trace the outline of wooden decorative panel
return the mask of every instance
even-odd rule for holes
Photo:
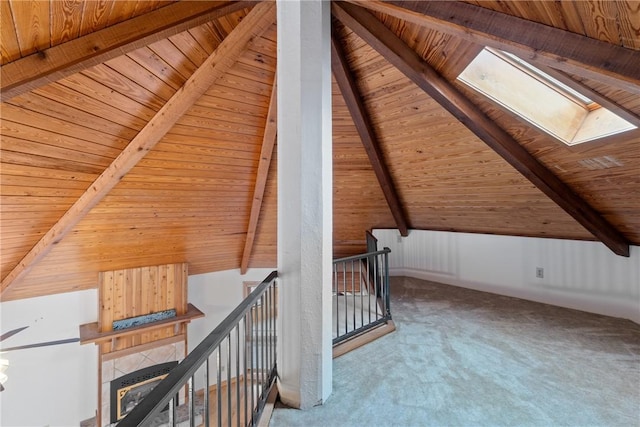
[[[113,321],[174,309],[177,315],[185,314],[187,309],[187,263],[179,263],[108,271],[99,273],[99,327],[102,332],[111,331]],[[102,354],[174,336],[185,332],[182,325],[176,331],[172,325],[171,327],[141,333],[132,337],[119,338],[113,348],[110,343],[102,344]]]

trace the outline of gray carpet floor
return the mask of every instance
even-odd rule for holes
[[[270,422],[271,427],[289,426],[640,426],[640,325],[629,321],[409,278],[393,277],[391,283],[391,309],[397,331],[334,360],[333,393],[324,405],[303,411],[277,405]]]

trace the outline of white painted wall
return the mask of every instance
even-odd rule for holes
[[[189,301],[205,313],[205,317],[193,320],[188,326],[188,351],[190,352],[243,300],[244,282],[262,282],[275,268],[268,268],[250,269],[242,276],[239,269],[189,276],[188,289]],[[210,370],[209,375],[210,385],[215,385],[217,377],[217,370],[213,358],[210,362]],[[196,389],[204,387],[204,374],[199,371],[196,375]],[[232,345],[232,368],[230,373],[232,377],[236,377],[235,358],[235,349]],[[226,382],[227,376],[226,367],[223,362],[222,380]]]
[[[71,343],[62,345],[13,351],[0,355],[11,362],[6,374],[10,377],[5,385],[6,390],[0,393],[0,426],[73,426],[96,415],[98,384],[98,350],[94,344]],[[79,325],[97,321],[98,315],[98,301],[97,290],[83,291],[0,303],[0,334],[24,326],[29,328],[2,342],[1,347],[12,347],[40,342],[79,337]],[[193,320],[189,327],[188,338],[189,352],[243,299],[243,281],[261,281],[274,269],[250,269],[244,277],[236,270],[189,276],[188,289],[189,301],[206,313],[205,318]]]
[[[374,230],[374,234],[378,239],[379,248],[388,247],[392,250],[390,257],[390,275],[402,275],[511,296],[612,316],[630,319],[640,324],[640,247],[632,245],[630,258],[617,256],[601,243],[580,241],[459,233],[411,230],[408,237],[401,238],[397,230]],[[544,278],[536,278],[536,267],[544,268]]]
[[[9,377],[4,391],[0,393],[0,425],[5,426],[64,426],[79,425],[80,421],[93,417],[97,408],[98,358],[97,348],[94,344],[83,345],[73,343],[54,346],[12,351],[0,355],[11,362],[6,373]],[[16,328],[25,326],[29,328],[2,342],[1,346],[5,348],[49,341],[79,337],[79,324],[93,322],[97,320],[98,300],[96,289],[0,303],[1,332],[5,333]]]
[[[190,275],[188,281],[188,300],[205,313],[205,317],[194,320],[188,326],[188,352],[192,351],[243,299],[243,281],[255,281],[260,282],[268,276],[275,268],[269,268],[249,269],[245,275],[241,275],[239,269],[196,275]]]

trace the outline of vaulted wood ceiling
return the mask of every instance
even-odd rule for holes
[[[274,4],[249,2],[73,1],[34,1],[0,0],[2,80],[0,202],[2,301],[95,287],[98,271],[186,261],[191,274],[245,267],[274,267],[276,260],[276,155],[275,114],[276,24]],[[571,2],[499,1],[437,2],[334,2],[333,121],[334,143],[334,255],[339,256],[364,251],[364,230],[376,228],[423,229],[602,241],[619,255],[640,243],[640,134],[639,130],[569,148],[456,81],[456,77],[486,44],[516,53],[536,65],[544,66],[638,125],[640,118],[640,1],[598,1]]]

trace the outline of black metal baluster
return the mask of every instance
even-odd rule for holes
[[[388,256],[389,252],[387,251],[384,255],[384,264],[385,280],[387,292],[386,297],[386,315],[390,317],[391,312],[390,311],[390,290],[389,267],[389,258]],[[389,248],[385,248],[386,251]]]
[[[374,285],[371,281],[372,276],[371,271],[371,267],[370,258],[368,257],[366,258],[367,272],[367,276],[369,283],[368,290],[369,288],[368,297],[368,322],[371,323],[371,295],[375,293],[375,288],[372,293],[372,288]]]
[[[333,284],[333,288],[335,293],[336,309],[336,339],[340,336],[339,328],[340,320],[339,294],[338,271],[338,265],[334,263],[333,268],[334,275]]]
[[[221,345],[218,345],[217,352],[217,382],[216,386],[217,406],[217,426],[220,427],[222,426],[222,409],[221,388],[221,383],[222,379],[221,374],[222,369],[221,356]]]
[[[344,315],[345,313],[344,322],[344,334],[348,334],[348,298],[347,294],[346,271],[346,262],[343,262],[342,264],[343,282],[343,286],[344,308]]]
[[[243,378],[244,400],[244,425],[248,425],[248,411],[247,413],[248,399],[247,386],[248,380],[247,376],[248,372],[247,358],[247,346],[251,344],[248,341],[248,329],[247,318],[248,314],[245,314],[244,321],[244,328],[245,334],[244,334],[243,357]]]
[[[251,394],[251,423],[253,426],[253,416],[255,408],[255,401],[254,397],[255,389],[255,380],[256,376],[255,369],[255,357],[254,359],[255,351],[255,344],[256,342],[254,336],[255,322],[254,322],[256,310],[256,305],[254,304],[252,308],[250,324],[250,330],[251,342],[250,346],[251,378],[250,388]]]
[[[363,290],[365,287],[365,283],[363,283],[362,268],[362,263],[360,259],[358,262],[358,274],[360,289],[360,300],[361,322],[361,326],[364,326],[364,306],[363,295],[364,291]]]
[[[241,423],[240,392],[240,379],[241,381],[240,372],[240,330],[239,325],[236,328],[236,379],[235,383],[236,393],[236,403],[235,405],[237,414],[237,426],[240,427]]]
[[[232,419],[232,413],[231,390],[231,334],[229,333],[227,337],[227,356],[226,360],[227,376],[227,382],[226,386],[227,390],[227,423],[229,427],[231,427]]]
[[[176,409],[175,399],[174,401],[173,397],[170,401],[169,406],[169,424],[173,427],[175,427]]]
[[[262,367],[261,371],[262,375],[262,379],[260,396],[263,397],[265,387],[266,379],[266,333],[265,329],[266,323],[266,302],[263,294],[262,302],[261,307],[262,314],[261,329],[261,339],[262,347],[261,345],[262,361]]]
[[[210,404],[209,401],[210,397],[209,392],[210,394],[209,377],[209,358],[207,358],[204,366],[205,374],[204,372],[205,377],[204,398],[204,427],[210,427],[210,416],[209,412],[210,408],[209,409]]]
[[[195,427],[195,393],[194,380],[194,376],[191,376],[188,382],[189,400],[188,405],[189,419],[189,423],[190,427]]]
[[[354,262],[353,259],[350,263],[351,280],[351,284],[352,298],[351,298],[353,305],[353,314],[352,318],[353,322],[353,330],[357,330],[356,321],[356,310],[355,312],[356,302],[355,286],[354,275]]]
[[[378,256],[374,257],[374,288],[376,293],[375,296],[375,320],[377,321],[379,318],[378,310],[379,302],[378,304],[379,298],[379,290],[380,292],[379,286],[377,262],[377,257]]]

